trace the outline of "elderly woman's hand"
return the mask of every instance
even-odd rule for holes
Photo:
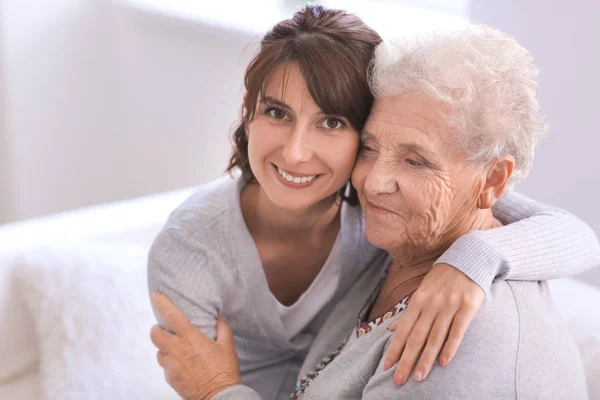
[[[445,366],[451,361],[463,339],[465,332],[479,309],[485,297],[484,291],[474,282],[460,271],[447,264],[436,264],[425,277],[417,290],[412,296],[408,307],[395,323],[388,328],[395,331],[392,341],[385,355],[384,366],[386,370],[390,368],[399,360],[394,377],[394,383],[400,385],[406,382],[416,364],[413,377],[417,381],[425,380],[439,354],[440,366]]]
[[[157,355],[159,364],[165,371],[165,379],[181,397],[187,400],[199,400],[210,399],[223,390],[231,386],[241,384],[241,379],[239,375],[239,365],[234,343],[233,333],[222,317],[218,320],[216,330],[216,341],[211,340],[191,324],[184,314],[163,294],[156,293],[151,296],[155,307],[163,317],[173,334],[156,325],[151,328],[151,340],[159,350]]]

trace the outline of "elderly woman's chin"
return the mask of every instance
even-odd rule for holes
[[[375,247],[389,251],[399,247],[408,242],[407,225],[397,218],[389,217],[382,220],[376,216],[372,216],[368,210],[364,211],[365,217],[365,225],[364,227],[366,236],[369,242]]]

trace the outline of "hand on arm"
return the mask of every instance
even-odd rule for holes
[[[196,329],[181,311],[163,294],[156,293],[152,295],[152,303],[173,333],[163,329],[157,325],[153,326],[151,332],[151,340],[159,350],[157,354],[158,362],[165,371],[165,379],[181,397],[187,400],[206,400],[210,399],[227,388],[242,384],[239,372],[239,365],[235,348],[233,332],[222,317],[218,320],[216,328],[216,341],[209,339],[200,330]]]
[[[414,379],[419,382],[427,377],[439,355],[440,366],[446,366],[455,355],[467,329],[482,304],[485,297],[483,290],[467,276],[450,265],[437,264],[425,277],[419,287],[412,296],[409,305],[396,322],[387,329],[395,331],[391,343],[384,356],[384,367],[386,371],[398,362],[394,376],[394,384],[403,385],[409,379],[414,367]]]

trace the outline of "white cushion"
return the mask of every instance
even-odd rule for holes
[[[148,248],[171,211],[180,204],[189,196],[193,189],[189,188],[128,200],[94,206],[0,226],[0,327],[0,383],[0,399],[24,399],[22,395],[13,395],[14,382],[23,377],[37,363],[38,353],[31,318],[18,298],[14,285],[15,258],[41,246],[63,248],[76,245],[81,239],[106,241],[136,245]],[[13,389],[9,392],[5,392],[9,386]]]
[[[567,324],[578,346],[584,366],[590,399],[600,399],[600,289],[574,279],[561,279],[548,282],[556,309]]]
[[[40,354],[40,398],[68,400],[120,399],[127,400],[175,399],[179,398],[164,380],[163,372],[156,361],[156,351],[149,338],[149,331],[155,320],[150,306],[146,280],[147,247],[119,244],[74,242],[69,246],[35,251],[19,258],[16,273],[16,286],[32,318]]]

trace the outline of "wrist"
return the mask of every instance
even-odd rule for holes
[[[212,399],[220,393],[232,387],[243,384],[239,377],[235,378],[231,377],[231,378],[224,379],[217,382],[212,382],[208,391],[206,391],[201,395],[192,397],[186,400],[208,400]]]

